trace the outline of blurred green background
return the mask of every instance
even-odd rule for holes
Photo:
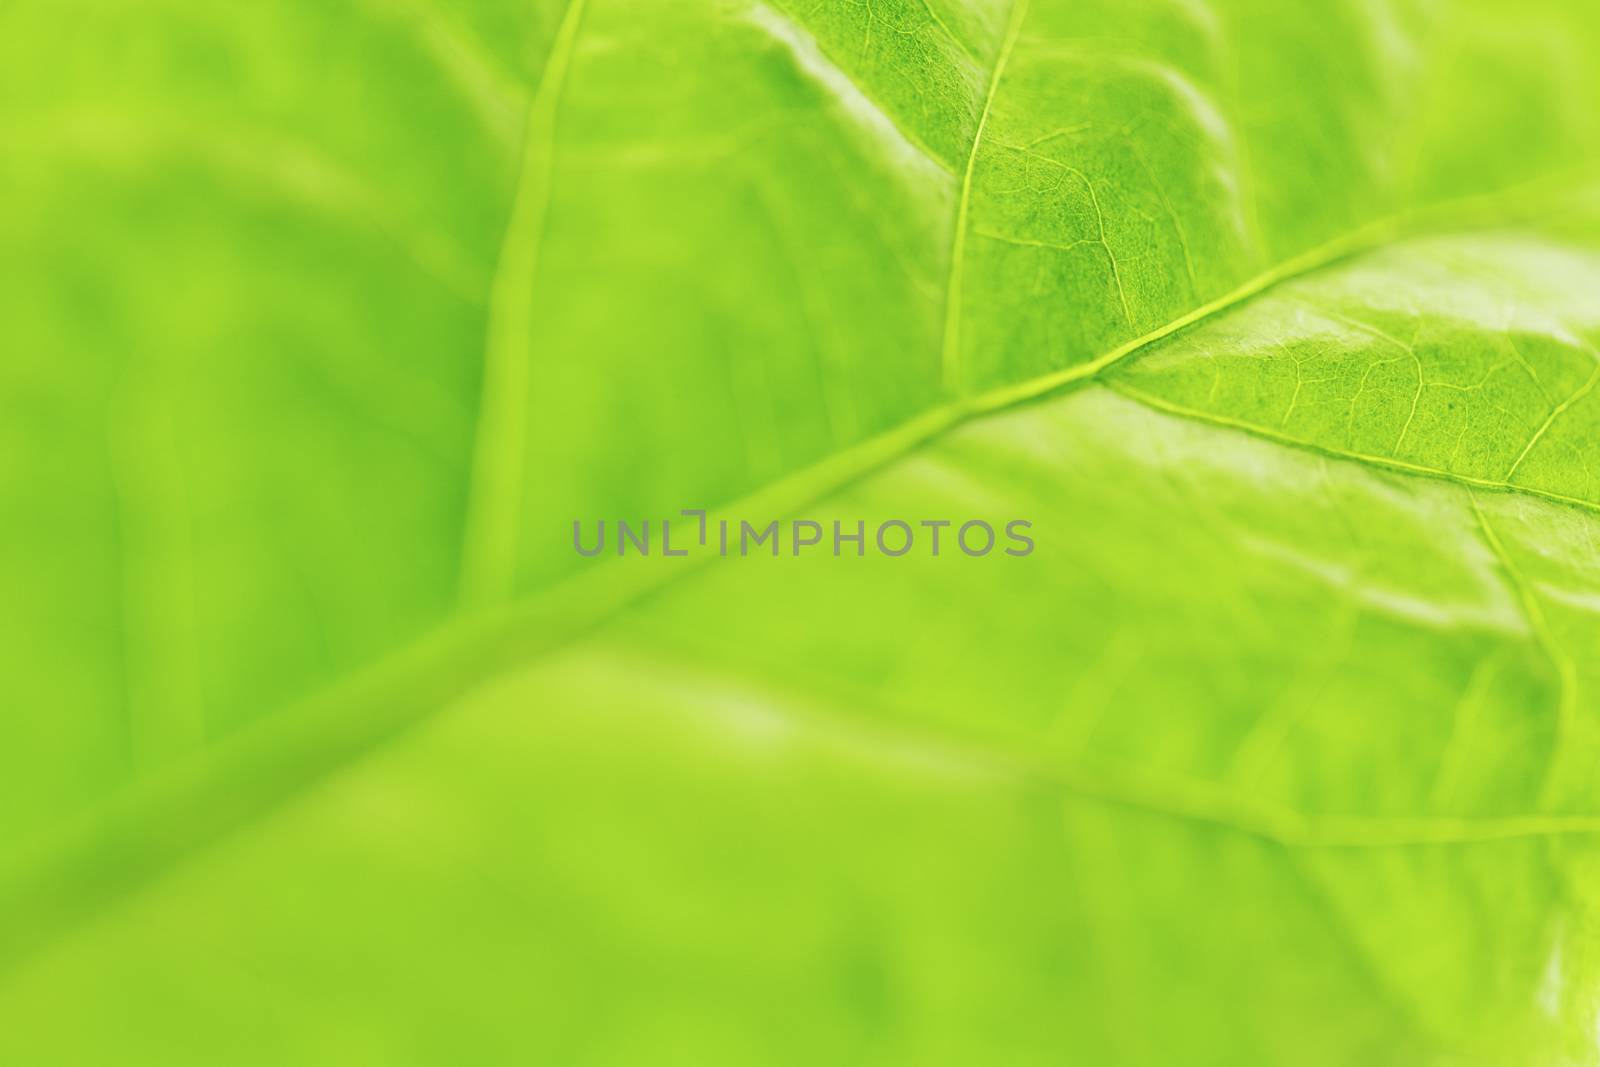
[[[1578,0],[336,0],[203,4],[188,0],[10,0],[0,12],[0,1062],[22,1064],[754,1064],[1571,1065],[1596,1059],[1600,765],[1600,16]],[[572,550],[572,522],[661,521],[691,507],[742,520],[1032,522],[1033,555],[802,555],[585,558]]]

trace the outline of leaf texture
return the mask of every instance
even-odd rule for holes
[[[0,655],[12,711],[0,728],[0,1056],[21,1063],[634,1063],[1573,1064],[1593,1061],[1600,996],[1593,883],[1600,854],[1600,144],[1599,24],[1582,3],[955,0],[238,4],[17,1],[0,9],[4,320]],[[659,520],[689,506],[735,522],[953,520],[942,553],[585,558],[572,550],[572,520]],[[1032,522],[1032,555],[968,557],[951,538],[966,520]]]

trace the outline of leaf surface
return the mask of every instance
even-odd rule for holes
[[[4,509],[4,669],[17,711],[0,726],[0,1058],[30,1063],[1574,1063],[1593,1056],[1600,614],[1600,202],[1592,186],[1600,29],[1582,5],[979,2],[296,4],[240,9],[164,3],[13,4],[1,10],[7,190]],[[942,553],[585,559],[571,550],[571,520],[661,520],[688,506],[758,523],[952,519]],[[1032,522],[1032,555],[968,557],[952,539],[966,520]]]

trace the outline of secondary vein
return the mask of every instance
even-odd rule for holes
[[[1028,0],[1014,0],[1006,33],[991,76],[964,170],[954,224],[949,275],[946,294],[946,312],[941,351],[941,372],[946,392],[960,394],[963,388],[960,346],[962,278],[971,194],[975,166],[999,84],[1014,48],[1027,12]]]
[[[1505,575],[1528,621],[1536,641],[1549,660],[1556,674],[1559,686],[1555,735],[1540,792],[1540,802],[1547,805],[1554,800],[1560,784],[1559,770],[1564,741],[1570,738],[1577,711],[1575,705],[1578,681],[1576,667],[1557,642],[1532,584],[1524,575],[1474,496],[1470,501],[1482,537]]]
[[[488,604],[506,601],[511,594],[514,576],[516,541],[521,508],[533,326],[532,300],[551,191],[557,105],[566,79],[586,0],[570,0],[529,110],[521,175],[490,293],[483,383],[468,493],[461,565],[461,598],[465,603]]]
[[[1148,408],[1184,419],[1241,432],[1281,445],[1327,457],[1414,476],[1425,477],[1452,483],[1471,489],[1495,491],[1528,496],[1593,512],[1600,513],[1599,503],[1518,483],[1470,476],[1392,458],[1316,444],[1259,424],[1212,413],[1175,403],[1122,382],[1107,382],[1105,387]]]

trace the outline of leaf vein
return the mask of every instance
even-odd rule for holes
[[[586,0],[569,0],[543,75],[529,106],[522,173],[490,290],[485,359],[477,432],[469,481],[461,566],[461,596],[466,602],[499,603],[511,596],[515,564],[515,543],[520,516],[533,324],[530,307],[553,180],[555,123],[558,101],[568,73]]]
[[[1013,0],[1006,33],[989,82],[963,174],[954,223],[945,306],[945,318],[941,350],[941,375],[945,392],[959,395],[964,392],[960,347],[962,280],[971,196],[975,167],[998,88],[1027,14],[1028,0]]]

